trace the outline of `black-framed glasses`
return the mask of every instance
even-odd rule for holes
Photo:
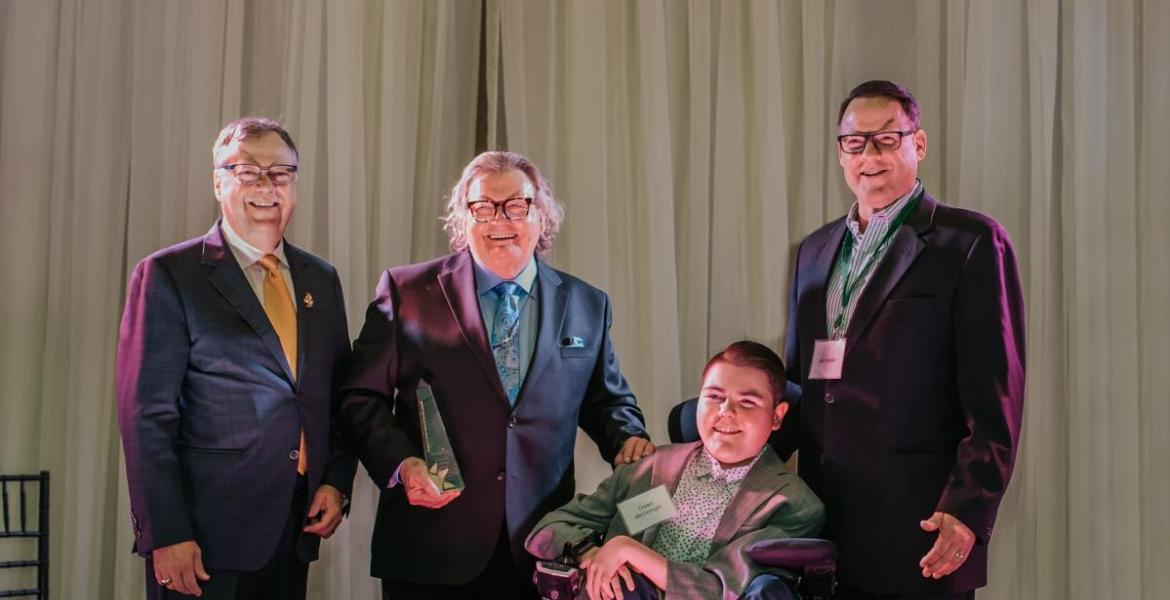
[[[473,201],[468,203],[469,210],[474,220],[480,223],[487,223],[495,219],[497,214],[502,210],[506,221],[521,220],[528,216],[533,199],[529,197],[515,197],[506,199],[501,202],[497,202],[486,200]]]
[[[247,185],[258,183],[265,172],[274,186],[282,186],[290,184],[295,178],[298,170],[297,165],[283,164],[276,164],[265,167],[247,163],[225,164],[217,168],[231,171],[238,182]]]
[[[837,139],[840,149],[847,154],[858,154],[863,153],[871,138],[875,147],[879,151],[887,151],[899,149],[903,137],[914,133],[919,129],[915,128],[910,130],[902,131],[897,130],[868,133],[859,133],[839,135]]]

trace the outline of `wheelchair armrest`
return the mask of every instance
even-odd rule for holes
[[[747,549],[748,556],[755,561],[766,566],[775,567],[799,573],[810,567],[835,563],[837,556],[837,549],[834,543],[828,540],[807,538],[787,538],[763,540],[751,544]]]

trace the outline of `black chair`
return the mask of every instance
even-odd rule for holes
[[[790,571],[796,578],[795,589],[803,600],[829,600],[836,590],[836,568],[837,550],[835,544],[827,540],[807,538],[789,538],[783,539],[762,540],[747,547],[748,556],[760,564]],[[680,443],[696,441],[700,439],[696,420],[697,398],[691,398],[673,407],[668,418],[668,432],[671,442]]]
[[[2,527],[0,539],[19,538],[37,538],[37,558],[33,560],[0,561],[0,570],[36,568],[36,588],[27,589],[0,590],[0,598],[33,597],[43,600],[49,599],[49,554],[48,539],[50,478],[48,471],[43,471],[38,475],[0,475],[0,500],[2,504]],[[37,487],[39,499],[36,508],[35,528],[30,529],[29,517],[30,511],[29,488]]]

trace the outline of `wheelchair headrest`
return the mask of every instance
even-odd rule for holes
[[[670,441],[674,443],[686,443],[700,440],[696,419],[696,413],[698,397],[683,401],[671,409],[668,419],[668,430]]]

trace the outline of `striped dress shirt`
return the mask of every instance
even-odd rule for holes
[[[892,234],[887,241],[887,234],[899,214],[922,189],[921,181],[917,181],[909,193],[883,209],[872,214],[867,227],[862,233],[859,220],[859,205],[855,202],[846,218],[847,234],[852,236],[853,248],[847,261],[839,249],[829,281],[826,297],[826,311],[827,327],[830,337],[844,336],[861,295],[892,242]],[[861,277],[845,308],[844,321],[840,331],[834,331],[834,324],[841,313],[846,273],[851,283]]]

